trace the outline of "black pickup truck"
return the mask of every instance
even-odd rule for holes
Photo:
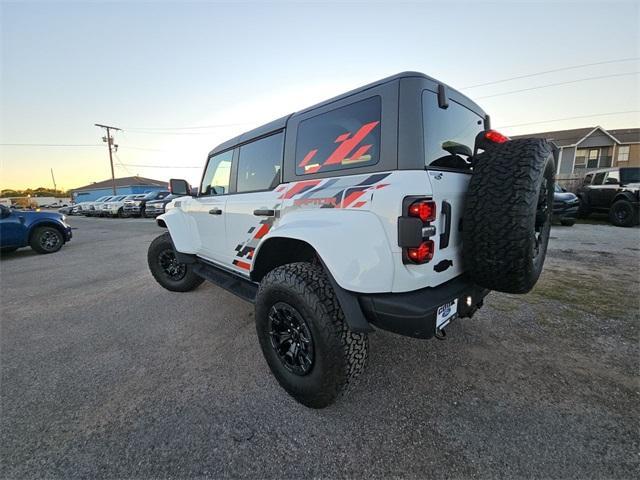
[[[580,201],[580,206],[578,214],[581,218],[585,218],[593,212],[608,213],[610,222],[617,226],[630,227],[640,223],[639,209],[640,205],[640,167],[623,167],[598,170],[587,173],[584,178],[582,186],[578,190],[577,195]]]

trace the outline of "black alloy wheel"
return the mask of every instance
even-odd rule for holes
[[[535,262],[540,253],[541,249],[545,249],[547,244],[550,233],[552,212],[553,192],[553,186],[554,180],[552,176],[545,176],[541,184],[538,199],[535,224],[533,233],[535,242],[533,252],[533,258]]]
[[[184,264],[178,262],[175,253],[172,249],[165,249],[158,254],[158,262],[162,271],[167,277],[169,279],[173,281],[178,281],[183,279],[186,274],[186,268]]]
[[[298,311],[290,305],[284,302],[276,302],[269,311],[269,333],[272,347],[285,368],[292,373],[301,376],[307,375],[312,369],[314,362],[314,348],[312,335],[308,325]]]

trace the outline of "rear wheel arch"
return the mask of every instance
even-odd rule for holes
[[[307,262],[311,263],[319,257],[316,251],[308,242],[302,240],[285,237],[270,237],[258,249],[251,273],[251,278],[253,281],[260,282],[264,276],[272,270],[280,266],[291,263],[302,262]]]

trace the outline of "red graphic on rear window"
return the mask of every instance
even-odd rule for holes
[[[321,163],[317,161],[313,161],[318,151],[317,148],[309,151],[298,165],[299,168],[303,168],[305,174],[309,174],[317,172],[326,166],[341,164],[342,165],[348,165],[370,160],[371,156],[367,155],[373,144],[359,145],[375,128],[381,122],[375,121],[363,125],[352,137],[350,132],[346,132],[338,136],[334,142],[339,144],[337,148]]]

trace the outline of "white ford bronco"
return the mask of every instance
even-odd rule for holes
[[[454,319],[472,316],[490,290],[523,294],[533,287],[541,273],[549,237],[557,149],[543,139],[510,139],[489,128],[489,118],[476,103],[442,83],[420,73],[406,72],[375,82],[259,127],[219,145],[209,154],[197,195],[193,195],[186,180],[170,180],[172,193],[178,195],[156,221],[169,231],[154,240],[148,250],[148,263],[154,278],[166,289],[183,292],[193,290],[206,279],[255,304],[256,329],[262,350],[271,371],[287,392],[304,405],[318,409],[332,404],[363,371],[368,353],[368,335],[374,327],[417,338],[443,337],[445,326]]]

